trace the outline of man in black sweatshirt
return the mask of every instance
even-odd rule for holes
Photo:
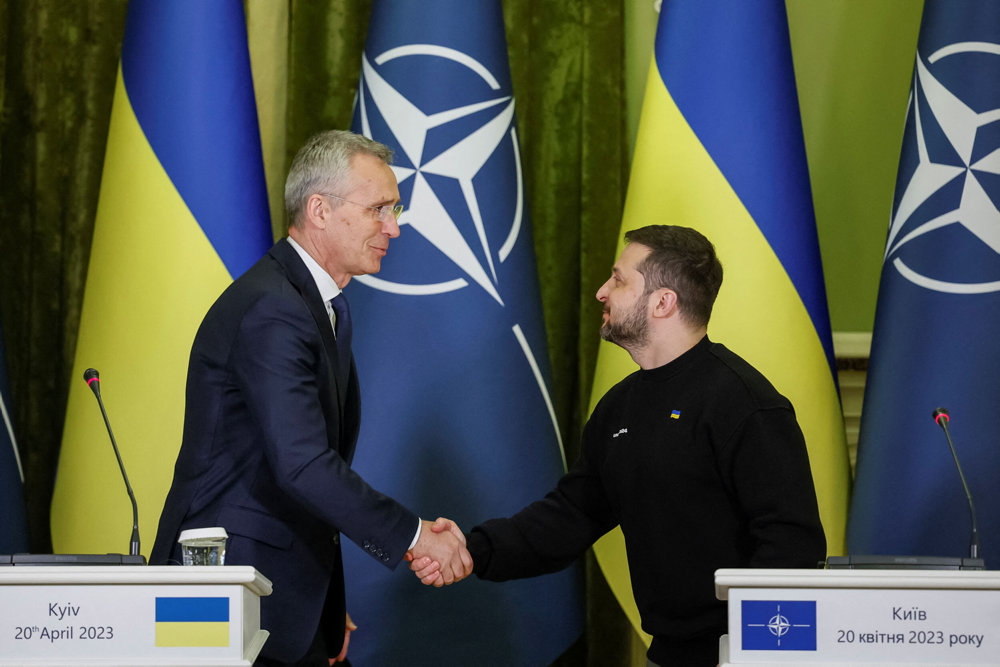
[[[707,325],[722,279],[722,269],[711,243],[697,231],[679,226],[649,226],[626,233],[626,245],[607,282],[596,293],[605,308],[601,336],[627,350],[640,368],[613,387],[599,402],[584,429],[581,457],[551,493],[509,518],[489,520],[471,529],[467,539],[478,577],[495,581],[534,576],[565,568],[608,531],[620,524],[624,535],[633,590],[644,630],[654,637],[648,656],[650,665],[717,665],[719,636],[727,632],[726,606],[714,596],[714,570],[721,568],[766,567],[813,567],[825,557],[825,545],[805,443],[791,405],[762,374],[724,346],[707,338]],[[410,566],[426,584],[437,579],[435,564],[422,558]],[[458,529],[448,522],[438,522],[434,530]]]

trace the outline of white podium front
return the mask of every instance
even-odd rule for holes
[[[193,666],[251,666],[269,634],[260,628],[260,597],[271,594],[271,582],[253,568],[244,566],[200,567],[158,566],[13,566],[0,568],[0,665],[43,665],[48,667],[68,665]]]
[[[947,570],[868,570],[720,569],[715,576],[717,599],[728,600],[728,633],[720,643],[720,665],[834,665],[853,666],[940,664],[954,666],[1000,664],[1000,572]]]

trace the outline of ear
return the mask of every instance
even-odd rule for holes
[[[661,288],[656,290],[650,295],[653,317],[665,318],[679,313],[677,294],[673,290],[666,288]]]
[[[311,194],[306,203],[304,219],[305,225],[321,229],[325,229],[330,220],[330,216],[332,211],[326,199],[318,194]]]

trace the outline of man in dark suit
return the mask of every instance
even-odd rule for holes
[[[412,511],[372,488],[350,468],[360,424],[360,394],[350,346],[350,314],[341,290],[353,276],[377,272],[391,238],[398,236],[399,195],[387,147],[356,134],[334,130],[313,137],[294,157],[284,195],[290,223],[289,234],[222,294],[205,317],[193,344],[189,365],[183,440],[150,560],[153,565],[181,561],[178,535],[184,529],[221,526],[229,533],[226,563],[252,565],[273,581],[273,594],[261,600],[261,625],[271,633],[258,664],[328,665],[328,655],[344,659],[352,625],[345,609],[340,537],[341,532],[391,569],[405,557],[424,556],[440,564],[443,577],[436,578],[437,585],[455,582],[471,573],[472,563],[462,539],[449,532],[433,533]]]

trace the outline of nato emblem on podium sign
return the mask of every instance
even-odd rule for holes
[[[770,601],[744,600],[741,607],[742,639],[742,650],[815,651],[817,642],[816,617],[816,601]]]

